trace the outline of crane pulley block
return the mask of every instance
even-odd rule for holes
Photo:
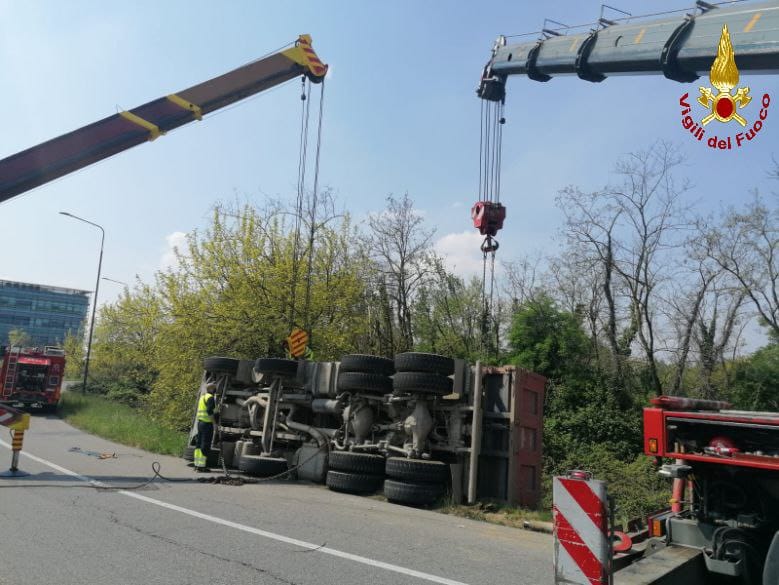
[[[487,201],[479,201],[473,205],[471,212],[474,227],[478,229],[481,235],[490,236],[496,236],[498,231],[503,228],[503,223],[506,216],[506,207],[497,202]]]

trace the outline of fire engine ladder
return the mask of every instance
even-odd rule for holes
[[[9,396],[13,391],[16,379],[16,373],[18,364],[18,360],[21,348],[19,347],[12,347],[9,349],[8,360],[8,365],[6,371],[6,375],[3,381],[2,392],[2,396],[5,397]]]

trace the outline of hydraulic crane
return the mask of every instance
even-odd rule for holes
[[[556,583],[671,585],[726,582],[748,585],[776,585],[779,581],[779,522],[776,485],[779,480],[779,414],[732,411],[726,403],[662,396],[644,411],[645,453],[661,461],[666,457],[677,462],[660,466],[660,474],[675,480],[671,509],[652,516],[640,547],[622,540],[605,547],[582,544],[592,534],[595,518],[574,528],[567,519],[585,511],[584,500],[569,508],[564,489],[555,494],[556,548]],[[747,87],[736,89],[740,73],[779,74],[779,1],[756,4],[735,4],[724,8],[698,0],[692,13],[650,20],[600,18],[591,30],[578,34],[566,34],[571,29],[543,29],[538,40],[509,44],[504,36],[498,37],[476,92],[482,100],[482,163],[479,200],[472,213],[475,226],[490,239],[506,215],[500,201],[500,142],[507,77],[522,74],[535,81],[547,82],[560,75],[575,75],[584,81],[601,82],[613,75],[661,74],[673,81],[690,84],[706,74],[718,93],[702,86],[697,101],[711,112],[701,120],[700,128],[713,121],[745,125],[746,120],[736,112],[752,100]],[[581,489],[589,480],[583,472],[572,472],[559,483]],[[765,118],[770,97],[765,93],[757,109],[755,125]],[[697,124],[691,131],[702,133]]]
[[[497,38],[490,59],[484,68],[476,93],[482,99],[481,118],[479,198],[472,208],[471,215],[474,226],[485,239],[481,247],[484,256],[483,287],[484,309],[483,330],[488,332],[491,312],[495,253],[499,246],[495,238],[506,218],[506,208],[500,201],[501,189],[502,133],[507,80],[511,75],[525,75],[534,81],[547,82],[558,76],[573,75],[590,82],[603,82],[608,76],[660,74],[676,82],[689,83],[708,74],[717,55],[723,28],[728,26],[740,73],[779,73],[779,1],[744,5],[727,2],[728,8],[698,0],[691,12],[677,11],[674,16],[653,15],[609,20],[602,16],[584,32],[569,34],[572,29],[583,27],[543,28],[534,40],[511,43],[502,35]],[[751,100],[743,91],[734,95],[724,92],[702,95],[699,101],[708,99],[713,113],[702,124],[715,118],[723,122],[732,119],[743,120],[736,110]],[[703,133],[698,126],[691,126],[701,139]],[[488,258],[491,254],[492,260],[488,268]]]
[[[557,76],[576,75],[585,81],[600,82],[610,76],[627,75],[661,74],[673,81],[688,83],[708,74],[713,61],[717,57],[718,40],[724,25],[728,25],[740,73],[778,73],[779,67],[779,1],[722,8],[699,0],[693,13],[656,20],[623,23],[600,18],[595,29],[581,34],[564,34],[558,29],[543,29],[538,40],[509,44],[505,36],[499,36],[494,46],[491,58],[485,67],[477,92],[480,98],[493,102],[501,102],[505,99],[507,76],[524,75],[535,81],[546,82]]]
[[[249,63],[220,76],[183,90],[157,99],[130,110],[123,111],[8,157],[0,161],[0,203],[29,190],[145,142],[154,140],[165,133],[195,120],[201,120],[203,116],[302,75],[314,83],[321,83],[329,69],[318,57],[312,47],[310,35],[301,35],[292,46]]]

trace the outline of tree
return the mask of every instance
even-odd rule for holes
[[[210,226],[204,231],[189,233],[186,248],[177,251],[177,265],[157,275],[153,284],[140,284],[101,311],[96,330],[94,371],[105,379],[123,379],[122,387],[106,388],[128,398],[131,391],[153,407],[153,412],[173,427],[186,427],[190,422],[193,396],[200,379],[203,358],[212,355],[227,355],[242,359],[284,355],[281,341],[288,336],[292,302],[297,306],[295,326],[309,322],[317,360],[333,360],[355,349],[354,345],[366,328],[362,260],[352,244],[356,236],[347,216],[328,218],[326,213],[319,214],[313,245],[306,245],[297,261],[306,269],[295,270],[295,235],[283,207],[271,205],[261,211],[252,207],[216,206]]]
[[[756,192],[754,197],[743,212],[732,207],[724,212],[720,223],[703,230],[709,257],[720,267],[735,279],[746,295],[758,315],[774,334],[779,334],[779,207],[770,208],[767,202]]]
[[[84,333],[82,328],[75,334],[69,331],[66,335],[63,345],[66,361],[65,372],[64,377],[71,380],[80,378],[83,374],[84,346]]]
[[[16,329],[11,329],[8,333],[8,342],[10,346],[23,347],[30,346],[32,343],[32,338],[30,334],[23,330],[14,328]]]
[[[431,240],[435,231],[423,228],[423,217],[414,209],[413,202],[406,193],[400,200],[392,195],[388,195],[386,208],[381,212],[369,217],[368,224],[370,232],[367,238],[367,245],[370,255],[376,263],[380,277],[378,285],[384,286],[389,299],[394,317],[393,327],[397,329],[397,335],[392,335],[394,353],[410,350],[414,346],[413,331],[413,314],[412,307],[416,292],[430,277],[434,270],[430,252]]]
[[[581,316],[558,309],[553,300],[544,294],[518,308],[513,317],[509,337],[510,345],[514,360],[517,365],[541,374],[557,382],[565,382],[581,378],[589,367],[590,343],[581,327]]]
[[[474,278],[467,282],[461,278],[446,271],[441,261],[437,258],[434,276],[424,286],[420,287],[413,309],[413,316],[415,347],[417,351],[437,353],[468,360],[474,362],[478,360],[487,361],[488,357],[483,349],[481,333],[482,290],[480,281]]]
[[[689,188],[689,183],[675,178],[675,170],[684,160],[671,145],[660,142],[646,150],[629,154],[617,163],[616,172],[622,181],[616,185],[595,193],[584,193],[572,187],[561,192],[558,203],[566,216],[568,233],[574,244],[586,246],[600,273],[607,308],[605,331],[618,383],[624,385],[627,380],[625,358],[629,355],[634,341],[641,347],[651,389],[659,395],[662,391],[658,360],[659,345],[658,321],[662,300],[661,289],[668,278],[673,259],[672,251],[681,245],[681,230],[687,225],[686,210],[680,204],[681,197]],[[620,331],[618,321],[626,323]],[[619,313],[624,311],[625,319],[621,319]]]
[[[779,411],[779,344],[772,343],[755,352],[752,356],[736,360],[733,366],[731,388],[728,395],[736,406],[743,409],[774,412]]]

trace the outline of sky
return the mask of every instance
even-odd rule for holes
[[[471,225],[470,210],[478,191],[480,105],[474,90],[497,35],[538,31],[546,17],[569,25],[594,21],[601,3],[593,0],[476,2],[429,0],[299,2],[170,0],[165,2],[74,0],[68,2],[0,0],[0,159],[97,120],[220,75],[309,33],[319,57],[331,67],[326,83],[320,184],[333,188],[341,205],[359,220],[383,208],[386,195],[408,193],[435,232],[436,248],[457,272],[467,275],[481,271],[480,238]],[[155,271],[168,264],[186,232],[207,226],[212,205],[221,199],[260,202],[268,196],[291,201],[296,193],[300,109],[298,79],[234,106],[0,205],[1,278],[88,290],[94,289],[100,238],[99,230],[57,214],[62,209],[104,226],[106,235],[103,275],[119,281],[151,280]],[[778,96],[758,139],[738,151],[716,152],[692,140],[680,123],[679,97],[687,91],[696,96],[699,83],[679,84],[657,76],[610,78],[598,84],[565,77],[541,84],[518,76],[509,79],[503,145],[502,201],[508,210],[499,253],[505,260],[556,251],[563,219],[555,204],[557,191],[571,184],[590,191],[605,186],[617,158],[663,139],[679,144],[688,159],[684,170],[695,186],[689,201],[704,213],[745,202],[752,188],[775,191],[766,174],[779,143],[779,85],[777,76],[742,76],[757,97],[765,93]],[[634,14],[686,8],[691,0],[620,0],[610,3]],[[99,302],[110,302],[120,294],[123,285],[102,281]]]

